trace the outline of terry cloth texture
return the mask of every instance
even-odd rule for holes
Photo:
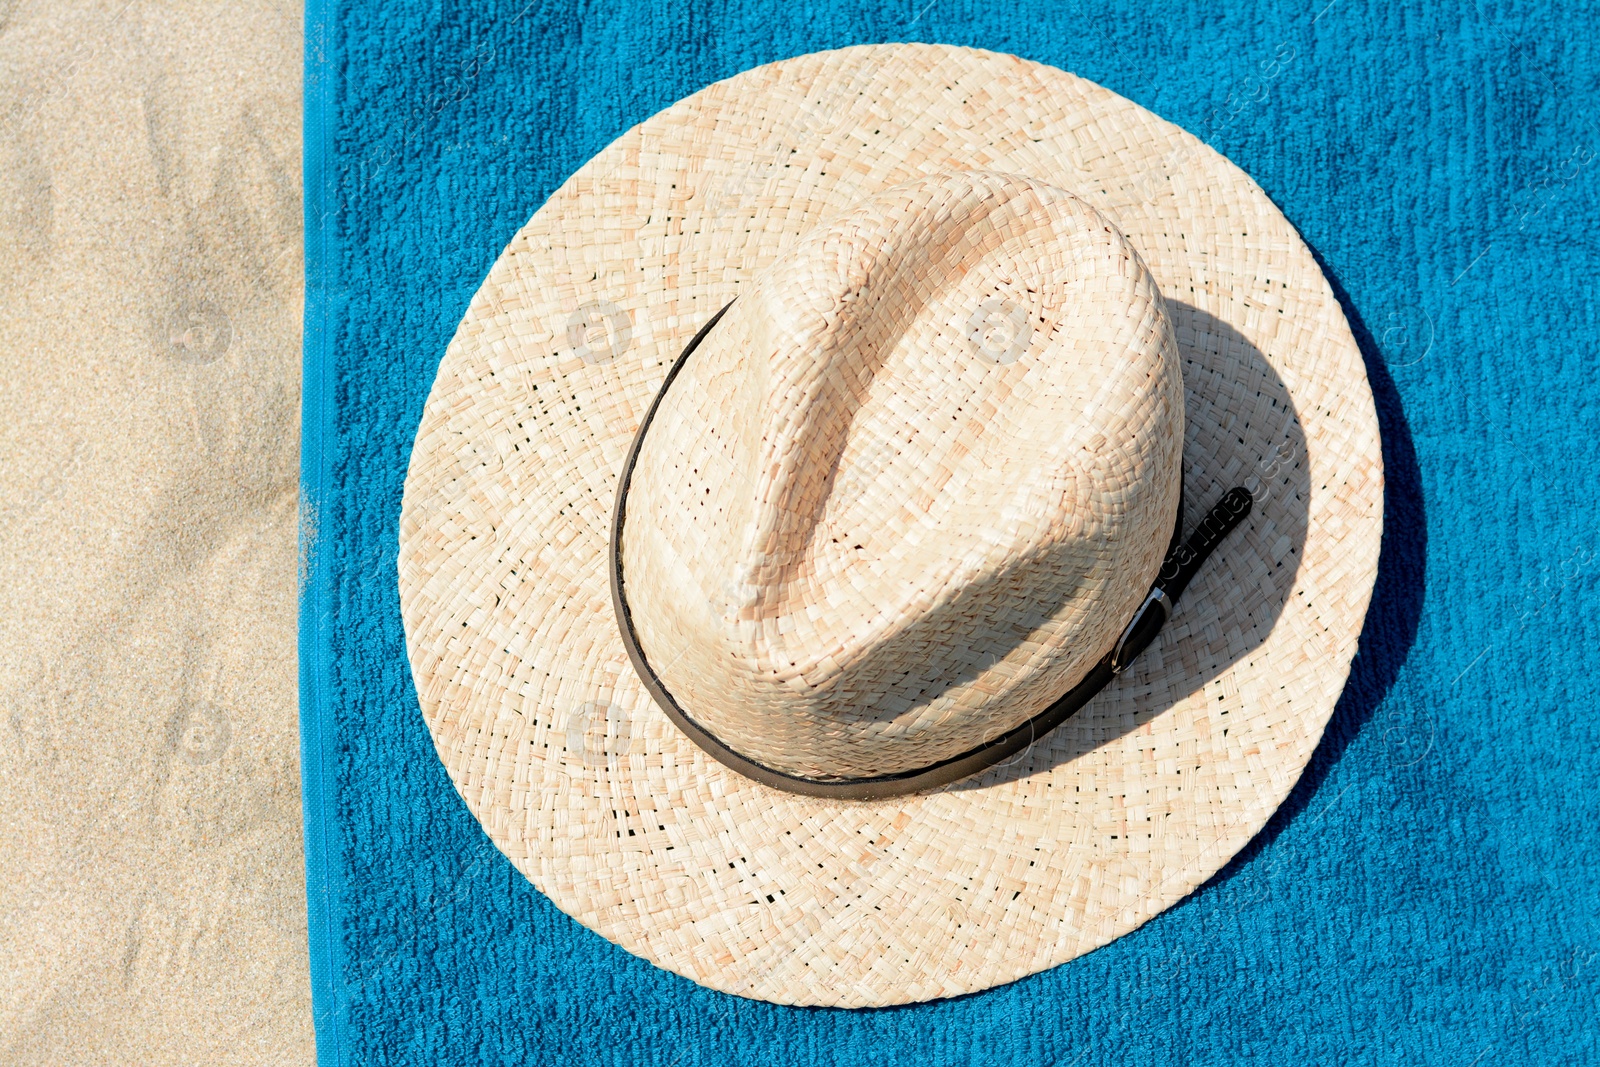
[[[297,3],[255,0],[226,4],[0,2],[0,604],[0,1065],[266,1065],[288,1067],[315,1061],[307,959],[297,742],[295,549],[302,301],[301,112],[302,13]]]
[[[323,1064],[1230,1063],[1269,1056],[1288,1062],[1583,1064],[1600,1058],[1591,1009],[1600,993],[1600,833],[1593,813],[1600,744],[1592,679],[1600,676],[1600,625],[1588,608],[1600,570],[1596,277],[1600,251],[1591,223],[1600,176],[1600,68],[1586,8],[1462,6],[1441,12],[1364,0],[1268,5],[1206,15],[1166,2],[1086,8],[944,0],[886,5],[845,2],[821,6],[753,2],[733,7],[535,3],[455,13],[420,5],[314,4],[307,17],[307,306],[301,666],[313,995]],[[558,912],[491,846],[438,763],[410,683],[396,589],[397,518],[411,443],[438,362],[476,287],[511,236],[570,172],[628,127],[706,83],[774,59],[858,42],[931,40],[1007,51],[1087,76],[1194,132],[1250,172],[1319,253],[1362,345],[1379,407],[1387,482],[1381,571],[1351,681],[1310,768],[1268,828],[1210,883],[1136,932],[1055,970],[960,1000],[877,1011],[787,1009],[710,992],[628,955]]]

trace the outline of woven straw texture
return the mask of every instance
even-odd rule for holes
[[[437,749],[465,801],[504,853],[565,912],[631,951],[713,988],[788,1004],[881,1005],[969,993],[1060,963],[1132,929],[1197,886],[1250,838],[1286,794],[1313,750],[1346,677],[1375,575],[1381,525],[1382,475],[1376,418],[1358,351],[1326,281],[1293,230],[1248,177],[1180,130],[1085,80],[1009,57],[935,45],[861,47],[784,61],[714,85],[632,129],[564,184],[508,247],[473,302],[440,368],[415,445],[400,526],[401,597],[414,680]],[[642,413],[692,332],[815,226],[868,196],[936,172],[978,169],[1017,175],[1076,194],[1116,223],[1164,294],[1181,363],[1188,520],[1232,483],[1251,487],[1257,511],[1204,568],[1161,637],[1117,684],[1014,762],[930,795],[870,803],[831,803],[774,792],[724,769],[676,732],[642,692],[616,636],[604,564],[616,475]]]

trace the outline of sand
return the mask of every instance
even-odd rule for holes
[[[0,1063],[291,1064],[312,1062],[298,764],[295,644],[295,557],[302,280],[300,7],[250,0],[236,7],[0,0],[0,598],[0,827]]]

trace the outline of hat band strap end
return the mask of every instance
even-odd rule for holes
[[[1152,641],[1172,615],[1176,602],[1205,561],[1222,541],[1251,512],[1253,501],[1251,493],[1244,487],[1235,487],[1226,493],[1201,521],[1189,539],[1169,551],[1149,594],[1122,634],[1110,655],[1112,674],[1120,674]]]

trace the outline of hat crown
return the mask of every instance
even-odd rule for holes
[[[1184,398],[1176,350],[1161,295],[1138,256],[1106,218],[1070,193],[1015,175],[966,172],[935,174],[877,194],[806,234],[746,287],[678,373],[640,446],[620,549],[633,623],[655,673],[686,713],[737,752],[784,773],[823,779],[897,774],[955,756],[1031,718],[1078,681],[1111,646],[1150,585],[1170,535],[1179,492]]]

